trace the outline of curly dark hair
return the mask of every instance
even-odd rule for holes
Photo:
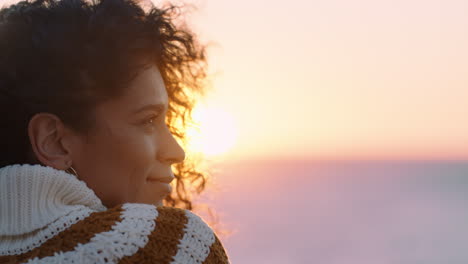
[[[186,142],[185,130],[191,121],[191,112],[195,103],[194,94],[203,94],[206,77],[206,67],[205,46],[198,43],[194,34],[185,25],[175,23],[181,8],[170,4],[159,8],[152,5],[147,11],[137,2],[130,0],[31,0],[16,3],[0,10],[0,110],[3,125],[0,131],[0,167],[17,163],[37,164],[27,132],[29,120],[37,113],[44,112],[55,114],[68,126],[86,134],[93,126],[93,109],[98,104],[123,94],[129,84],[143,68],[149,65],[156,65],[161,72],[169,97],[169,107],[166,122],[172,134],[182,142]],[[199,171],[194,161],[187,160],[174,166],[174,192],[164,200],[166,205],[192,210],[191,193],[203,191],[206,181],[206,174]]]

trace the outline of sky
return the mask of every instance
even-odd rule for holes
[[[369,0],[287,1],[245,1],[198,0],[190,2],[198,9],[185,17],[203,43],[208,43],[209,64],[213,87],[202,106],[228,113],[226,117],[236,129],[234,136],[223,126],[209,126],[212,134],[219,134],[225,141],[235,141],[226,153],[229,157],[245,158],[256,157],[307,157],[319,159],[348,158],[385,159],[468,159],[468,106],[468,34],[467,2],[450,0],[415,0],[373,1]]]

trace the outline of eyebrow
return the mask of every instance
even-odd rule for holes
[[[165,110],[166,109],[166,105],[162,103],[158,103],[160,104],[152,104],[146,105],[134,111],[134,114],[149,110],[152,110],[157,112],[161,112]]]

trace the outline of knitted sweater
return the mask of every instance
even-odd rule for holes
[[[37,165],[13,165],[0,168],[0,263],[174,263],[229,263],[228,259],[223,247],[215,234],[201,218],[187,210],[168,207],[157,207],[148,204],[126,203],[109,209],[105,207],[91,189],[73,175],[48,167]]]

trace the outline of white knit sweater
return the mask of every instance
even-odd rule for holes
[[[88,216],[91,212],[107,210],[92,190],[87,187],[85,183],[77,179],[74,175],[48,167],[37,165],[12,165],[0,169],[0,236],[4,238],[0,240],[0,255],[18,254],[23,253],[45,241],[45,237],[50,237]]]
[[[201,218],[187,210],[168,207],[157,207],[148,204],[126,203],[109,209],[103,206],[100,200],[86,184],[66,172],[38,165],[11,165],[0,169],[0,263],[123,263],[156,263],[179,264],[191,263],[208,264],[216,263],[223,264],[229,263],[225,250],[214,232]]]

